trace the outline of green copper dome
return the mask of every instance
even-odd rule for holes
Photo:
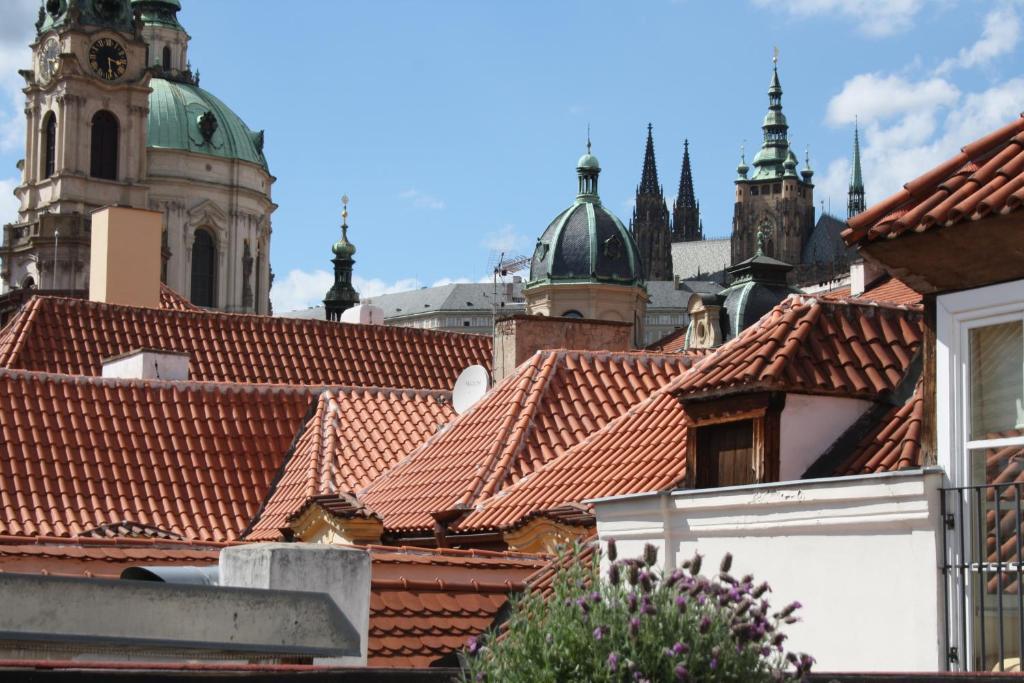
[[[267,161],[263,154],[263,132],[253,132],[235,113],[216,97],[197,86],[154,77],[150,84],[152,91],[149,98],[148,148],[178,149],[190,152],[250,162],[267,168]]]
[[[342,229],[342,234],[341,239],[332,245],[332,251],[337,257],[350,258],[356,253],[356,247],[347,239],[347,227],[349,226],[343,224]]]
[[[597,193],[597,181],[600,170],[597,158],[588,153],[578,161],[579,192],[575,202],[552,221],[538,240],[532,259],[528,287],[557,283],[604,283],[631,286],[643,286],[644,276],[638,248],[631,233],[613,213],[603,206]]]

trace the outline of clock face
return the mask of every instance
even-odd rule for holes
[[[102,38],[93,43],[89,52],[89,63],[92,71],[105,80],[112,81],[117,79],[124,75],[127,67],[127,57],[124,47],[116,41],[110,38]]]
[[[41,81],[45,83],[49,82],[55,74],[59,68],[60,45],[56,38],[51,37],[47,40],[39,51],[39,60],[38,69]]]

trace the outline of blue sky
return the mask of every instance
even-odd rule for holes
[[[529,254],[536,236],[575,197],[574,163],[584,149],[588,122],[602,167],[601,196],[626,223],[641,169],[647,121],[653,122],[660,178],[670,199],[677,191],[683,137],[690,138],[696,189],[707,235],[726,236],[730,228],[734,171],[745,139],[750,160],[759,143],[774,45],[780,47],[780,72],[792,143],[800,156],[809,144],[818,197],[843,213],[854,115],[862,122],[868,202],[880,200],[903,183],[1024,110],[1020,41],[1022,4],[1009,0],[639,0],[632,2],[534,1],[365,1],[182,0],[181,20],[192,35],[191,62],[202,73],[202,85],[234,108],[253,129],[267,129],[266,152],[275,176],[272,263],[276,275],[275,308],[283,311],[317,302],[330,283],[329,245],[337,238],[341,194],[351,196],[350,237],[357,246],[356,285],[366,295],[455,279],[484,279],[493,251]],[[38,0],[3,0],[0,23],[0,221],[13,219],[12,189],[24,136],[16,70],[30,65],[27,47]]]

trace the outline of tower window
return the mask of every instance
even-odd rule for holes
[[[102,110],[94,115],[92,120],[91,141],[91,164],[90,175],[95,178],[116,180],[118,175],[119,124],[116,118],[111,112]]]
[[[162,53],[162,68],[165,70],[171,70],[171,50],[169,46],[164,46]]]
[[[53,176],[55,172],[56,140],[56,118],[53,112],[49,112],[46,116],[44,123],[43,134],[44,163],[43,174],[44,178],[48,178]]]
[[[216,283],[216,249],[214,239],[210,232],[204,229],[199,229],[195,231],[191,257],[192,261],[191,280],[191,302],[197,305],[205,307],[212,307],[216,305],[215,299]]]

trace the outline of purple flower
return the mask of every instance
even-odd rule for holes
[[[709,663],[709,669],[713,671],[717,670],[718,661],[717,663],[717,658],[712,658]]]
[[[678,656],[689,652],[689,646],[684,643],[680,642],[676,642],[672,648],[673,653]]]
[[[641,613],[647,615],[652,615],[656,613],[656,609],[653,604],[647,596],[643,596],[641,603]]]
[[[678,595],[675,599],[675,603],[677,608],[680,612],[685,612],[688,600],[686,595]]]
[[[640,584],[642,588],[645,592],[651,592],[653,588],[652,578],[651,573],[645,570],[640,571],[638,576]]]
[[[720,572],[723,574],[728,574],[732,565],[733,560],[733,556],[727,552],[723,558],[720,565]]]
[[[699,553],[695,553],[694,557],[690,562],[690,571],[693,576],[697,576],[700,572],[702,561],[702,557]]]
[[[629,622],[629,632],[631,636],[636,636],[638,633],[640,625],[640,620],[636,617],[632,617]]]
[[[657,563],[658,548],[652,544],[648,543],[644,546],[643,554],[644,562],[648,568]]]
[[[467,642],[469,654],[474,655],[478,653],[480,649],[480,643],[477,637],[470,637]]]
[[[635,593],[629,593],[626,598],[627,604],[627,609],[629,613],[634,613],[637,609],[637,597]]]
[[[688,671],[683,664],[680,664],[675,667],[674,672],[675,679],[678,681],[688,681]]]
[[[576,603],[584,613],[588,613],[590,608],[590,607],[586,599],[581,597],[582,598],[577,598]]]
[[[615,652],[611,652],[608,656],[607,661],[607,665],[610,671],[614,673],[618,671],[619,659],[619,655]]]
[[[604,635],[605,631],[605,627],[599,626],[593,630],[593,638],[598,641],[602,639]]]
[[[590,601],[596,604],[602,602],[602,597],[599,591],[593,591],[590,595]]]
[[[699,633],[703,634],[707,633],[711,625],[711,621],[709,617],[705,616],[701,619],[699,626]]]
[[[617,558],[617,548],[615,539],[609,538],[606,543],[607,549],[607,556],[610,562],[615,562]]]
[[[617,563],[613,563],[609,568],[608,572],[609,582],[614,586],[618,586],[621,581],[620,568]]]

